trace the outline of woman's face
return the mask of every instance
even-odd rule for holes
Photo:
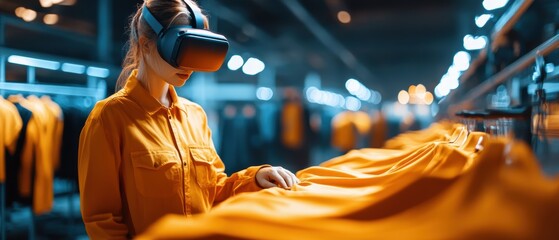
[[[157,75],[169,84],[174,86],[179,87],[183,86],[188,78],[189,78],[193,71],[184,69],[176,68],[172,66],[163,59],[162,59],[157,50],[156,44],[150,41],[147,46],[144,50],[148,50],[144,54],[144,59],[149,68]]]

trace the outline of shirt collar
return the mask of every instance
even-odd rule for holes
[[[137,68],[131,72],[131,73],[125,85],[124,90],[131,98],[139,104],[151,115],[162,109],[168,109],[158,101],[142,86],[137,78]],[[186,113],[186,109],[184,107],[180,102],[179,98],[173,86],[169,84],[169,92],[171,99],[171,106],[169,109],[176,107],[180,109]]]

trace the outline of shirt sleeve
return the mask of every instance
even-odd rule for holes
[[[251,192],[258,191],[262,189],[257,183],[255,178],[256,174],[261,168],[270,166],[271,165],[252,166],[228,176],[225,172],[225,165],[216,152],[212,138],[212,134],[207,122],[207,116],[204,110],[199,105],[197,108],[201,114],[202,125],[204,137],[210,144],[212,154],[211,158],[213,159],[211,163],[216,175],[216,181],[215,198],[213,198],[213,205],[217,205],[219,203],[236,194],[244,192]]]
[[[78,163],[81,211],[86,230],[91,239],[125,239],[130,230],[127,227],[123,222],[122,202],[119,182],[120,154],[118,154],[118,147],[103,126],[101,119],[92,118],[88,120],[84,127],[80,136]]]
[[[251,192],[258,191],[262,189],[257,183],[255,178],[256,174],[261,168],[265,167],[269,167],[271,165],[252,166],[240,171],[235,173],[228,177],[224,171],[225,169],[223,162],[216,153],[216,160],[214,160],[213,165],[215,167],[217,176],[216,191],[216,196],[214,204],[220,203],[229,197],[239,193],[246,192]]]

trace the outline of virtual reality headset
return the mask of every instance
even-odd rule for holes
[[[220,68],[223,63],[229,47],[228,40],[222,35],[204,29],[203,15],[198,8],[190,6],[187,1],[183,1],[186,5],[191,17],[190,25],[172,25],[165,28],[161,24],[150,11],[145,4],[142,10],[142,14],[143,18],[158,36],[157,43],[157,50],[161,57],[168,63],[176,68],[184,68],[195,71],[211,72],[216,71]]]

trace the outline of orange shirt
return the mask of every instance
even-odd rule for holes
[[[348,151],[357,147],[360,136],[368,132],[371,126],[371,120],[367,113],[360,111],[345,111],[338,114],[333,118],[332,123],[332,137],[331,142],[333,146],[342,151]]]
[[[58,169],[60,162],[60,155],[62,140],[63,131],[64,125],[63,118],[63,114],[62,110],[58,104],[51,100],[49,96],[45,95],[40,98],[41,102],[45,107],[50,117],[52,126],[51,131],[52,147],[50,150],[52,157],[52,165],[54,170]]]
[[[11,102],[7,101],[0,97],[0,163],[0,183],[3,183],[5,180],[5,148],[12,153],[15,149],[17,140],[22,127],[22,120],[17,109]]]
[[[166,108],[147,92],[136,78],[137,71],[133,71],[123,89],[106,99],[98,102],[90,114],[80,136],[78,169],[82,217],[89,236],[93,239],[121,238],[143,232],[147,227],[163,215],[171,213],[189,216],[209,211],[212,206],[237,193],[260,190],[256,183],[254,176],[261,167],[250,167],[229,177],[224,172],[224,164],[215,151],[204,110],[198,105],[183,98],[179,98],[171,85],[169,90],[172,100],[172,107]]]
[[[295,102],[289,102],[284,105],[283,109],[283,113],[281,117],[282,131],[282,142],[286,147],[294,149],[302,146],[303,142],[304,127],[303,126],[305,121],[303,115],[304,115],[303,108],[301,103]]]

